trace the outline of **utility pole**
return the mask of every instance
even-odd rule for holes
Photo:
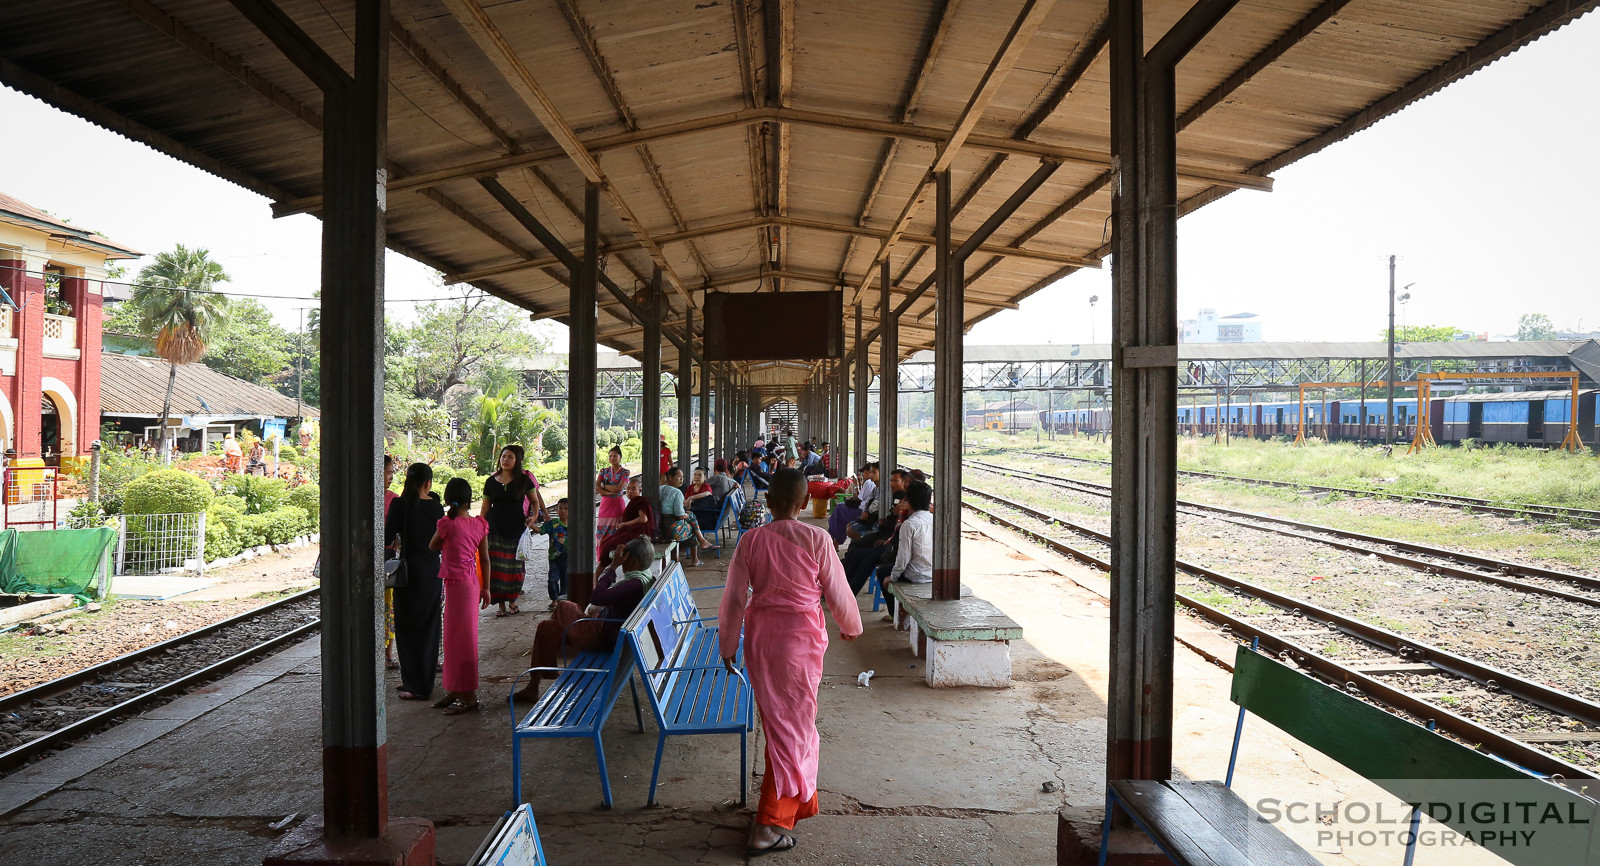
[[[1396,256],[1390,255],[1389,260],[1388,348],[1387,361],[1387,404],[1385,420],[1385,447],[1392,449],[1394,429],[1393,423],[1394,417],[1395,365],[1395,288]]]

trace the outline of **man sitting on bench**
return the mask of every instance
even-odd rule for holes
[[[898,526],[898,542],[895,560],[885,579],[880,567],[880,578],[886,580],[899,580],[914,583],[932,583],[932,546],[933,522],[931,510],[932,492],[930,485],[923,481],[913,481],[907,486],[905,499],[910,512]]]

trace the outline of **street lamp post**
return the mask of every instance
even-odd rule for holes
[[[1385,425],[1385,445],[1392,450],[1395,428],[1394,400],[1395,388],[1395,345],[1396,341],[1395,320],[1396,289],[1395,285],[1396,257],[1392,254],[1389,259],[1388,347],[1387,368],[1387,399]],[[1411,297],[1406,292],[1397,299],[1403,304]],[[1408,289],[1416,283],[1409,283],[1403,289]],[[1419,414],[1423,412],[1423,407],[1418,405]]]

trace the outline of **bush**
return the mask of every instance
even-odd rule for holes
[[[146,474],[161,467],[157,461],[145,457],[137,451],[126,454],[114,448],[102,449],[99,491],[101,510],[107,515],[116,515],[124,512],[124,495],[129,484]],[[71,474],[78,478],[87,486],[89,479],[90,465],[87,460],[72,470]]]
[[[230,505],[214,501],[207,511],[207,521],[205,531],[206,557],[208,561],[237,555],[243,547],[236,529],[243,518],[243,513]]]
[[[195,475],[176,469],[159,469],[146,473],[127,485],[122,508],[128,514],[160,514],[197,513],[204,511],[213,498],[213,493],[209,485]]]
[[[565,430],[559,427],[553,427],[544,432],[541,442],[543,447],[546,451],[550,461],[558,460],[565,456],[567,445],[567,435]]]
[[[232,494],[222,494],[215,497],[212,502],[212,507],[222,506],[236,511],[241,515],[247,512],[248,508],[244,499],[238,495]]]
[[[302,509],[307,515],[309,529],[313,531],[320,525],[320,487],[315,484],[304,484],[289,491],[285,504]]]
[[[284,544],[305,533],[309,521],[305,510],[292,506],[286,506],[265,514],[247,514],[242,518],[240,526],[241,544],[246,548],[266,544]]]
[[[532,468],[533,473],[540,483],[544,485],[558,481],[566,480],[568,475],[568,462],[564,459],[548,462]]]
[[[221,483],[222,493],[235,495],[244,501],[246,514],[261,514],[268,513],[285,504],[288,491],[286,482],[282,479],[245,475],[226,475]]]

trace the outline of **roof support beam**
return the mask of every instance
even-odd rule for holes
[[[923,180],[912,193],[868,267],[869,274],[878,263],[887,259],[888,251],[899,241],[924,201],[923,188],[933,176],[946,171],[964,145],[1012,69],[1054,5],[1055,0],[1027,0],[997,53],[982,76],[947,137],[940,144]],[[862,281],[851,304],[859,302],[867,289],[868,281]]]
[[[883,239],[889,234],[885,231],[799,218],[768,218],[743,220],[703,227],[679,233],[657,236],[656,241],[663,246],[688,239],[771,226],[775,226],[851,235],[873,239]],[[1021,247],[982,243],[973,247],[972,251],[1003,257],[1045,261],[1085,268],[1099,268],[1099,260],[1079,256]],[[563,262],[559,252],[554,258],[543,258],[492,266],[474,271],[446,275],[445,284],[468,282]],[[641,248],[635,241],[606,246],[602,252],[607,255]],[[902,233],[902,239],[912,242],[931,244],[933,239],[929,236]],[[552,243],[565,248],[552,235]],[[970,238],[962,242],[964,246],[970,242]]]
[[[446,6],[464,27],[479,47],[589,182],[600,186],[620,218],[648,252],[663,274],[689,305],[693,306],[694,300],[657,244],[643,228],[637,216],[601,168],[595,157],[578,138],[526,66],[477,0],[444,0]]]
[[[756,108],[589,139],[582,143],[592,155],[672,138],[772,122],[934,143],[946,142],[951,130],[801,109]],[[392,193],[464,179],[492,176],[511,169],[566,160],[566,151],[556,146],[417,173],[391,182]],[[1108,168],[1112,165],[1109,151],[972,133],[966,137],[964,148]],[[1185,180],[1210,183],[1226,187],[1270,191],[1274,182],[1262,174],[1230,171],[1189,164],[1179,164],[1179,176]],[[272,206],[275,217],[314,212],[321,208],[321,196],[279,200]]]
[[[577,254],[572,253],[507,190],[497,180],[487,178],[478,180],[480,184],[498,203],[548,250],[555,254],[555,260],[566,266],[575,279],[582,273],[583,265]],[[595,267],[595,278],[639,321],[643,321],[647,314],[615,282]],[[666,331],[665,336],[681,349],[685,349],[683,338]],[[586,222],[594,216],[587,212],[587,198],[585,216]],[[600,255],[596,239],[596,256]]]

